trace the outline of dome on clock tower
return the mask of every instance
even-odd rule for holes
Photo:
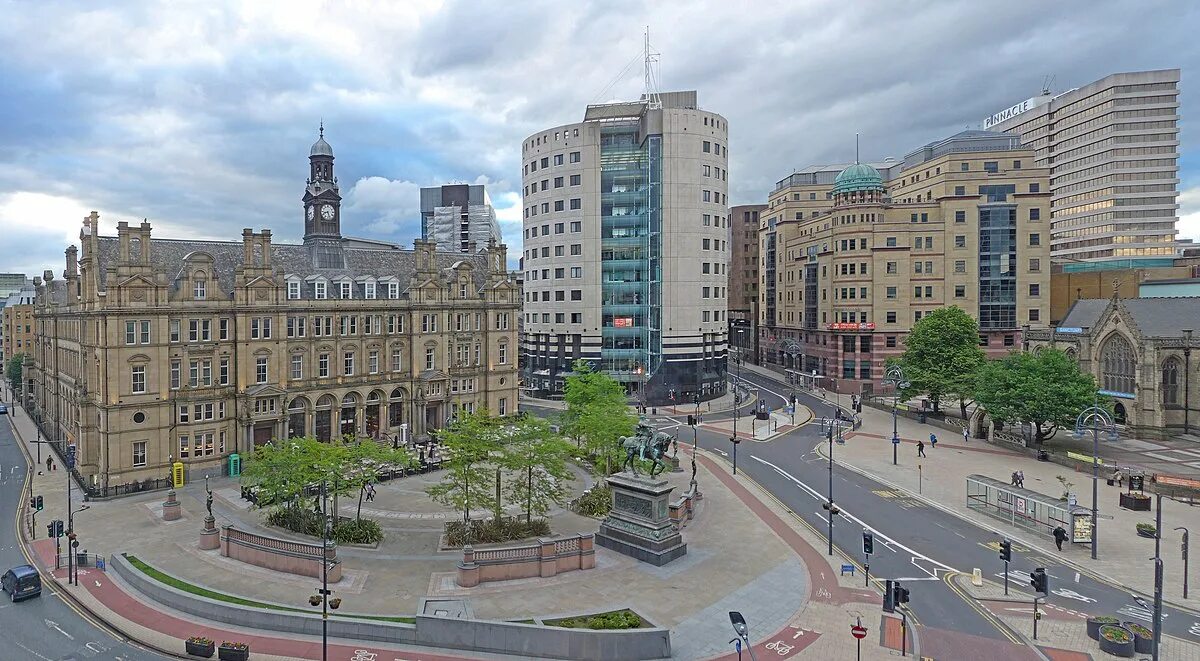
[[[334,153],[330,144],[323,139],[323,123],[322,121],[319,131],[319,138],[312,146],[310,150],[310,157],[315,156],[321,156],[334,157]]]

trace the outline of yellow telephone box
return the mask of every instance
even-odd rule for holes
[[[181,462],[175,462],[172,466],[172,479],[174,488],[178,488],[184,486],[184,464]]]

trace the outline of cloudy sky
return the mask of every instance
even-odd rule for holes
[[[236,240],[242,227],[271,227],[280,240],[298,240],[302,230],[300,197],[307,172],[307,152],[322,118],[335,151],[344,200],[343,233],[409,243],[419,232],[418,187],[456,181],[487,183],[513,256],[520,253],[520,141],[535,130],[579,120],[587,103],[636,98],[643,89],[639,56],[644,25],[660,58],[660,89],[697,89],[702,106],[727,116],[731,132],[730,202],[759,203],[777,180],[804,165],[852,159],[854,132],[861,132],[864,160],[893,156],[966,127],[977,127],[984,116],[1037,94],[1048,74],[1059,92],[1119,71],[1182,67],[1181,234],[1200,239],[1200,133],[1191,124],[1200,100],[1192,75],[1200,69],[1200,42],[1190,27],[1200,25],[1200,3],[1135,0],[957,2],[925,0],[644,2],[613,0],[556,2],[423,0],[122,2],[0,0],[0,42],[5,43],[0,72],[0,271],[62,272],[64,247],[76,239],[82,217],[95,208],[109,233],[118,220],[151,220],[159,234]]]

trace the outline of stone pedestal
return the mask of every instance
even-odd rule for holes
[[[167,496],[167,498],[163,505],[162,519],[166,521],[173,521],[181,518],[181,505],[177,498],[175,490],[169,490]]]
[[[686,554],[687,548],[680,534],[670,519],[669,508],[670,495],[673,488],[666,480],[624,472],[606,479],[613,492],[612,510],[601,524],[594,541],[601,546],[657,566],[662,566]]]
[[[664,463],[668,466],[670,471],[674,473],[683,472],[678,456],[664,456],[663,459]]]
[[[200,535],[199,548],[203,550],[214,550],[220,548],[220,543],[219,532],[215,526],[215,518],[211,516],[206,516],[204,520],[204,527]]]

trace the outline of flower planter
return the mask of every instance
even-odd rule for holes
[[[1137,653],[1151,654],[1153,650],[1153,631],[1146,626],[1131,622],[1126,622],[1122,625],[1134,634],[1134,648]]]
[[[1151,528],[1147,528],[1137,527],[1136,532],[1139,537],[1154,539],[1156,536],[1156,530]]]
[[[1119,619],[1111,616],[1096,616],[1087,618],[1086,626],[1087,636],[1093,640],[1099,640],[1099,627],[1112,624],[1112,625],[1119,624]]]
[[[1135,511],[1150,511],[1151,507],[1151,498],[1143,494],[1136,494],[1124,492],[1119,495],[1119,505],[1123,508]]]
[[[210,658],[214,655],[215,649],[215,643],[211,641],[204,643],[187,640],[185,643],[185,650],[188,655],[196,656],[206,658]]]
[[[1098,639],[1100,650],[1115,656],[1128,658],[1133,656],[1135,651],[1135,639],[1132,632],[1118,625],[1105,625],[1100,627]],[[1115,640],[1105,635],[1117,637]]]
[[[233,647],[222,644],[218,649],[218,658],[222,661],[247,661],[249,657],[249,650],[248,646]]]

